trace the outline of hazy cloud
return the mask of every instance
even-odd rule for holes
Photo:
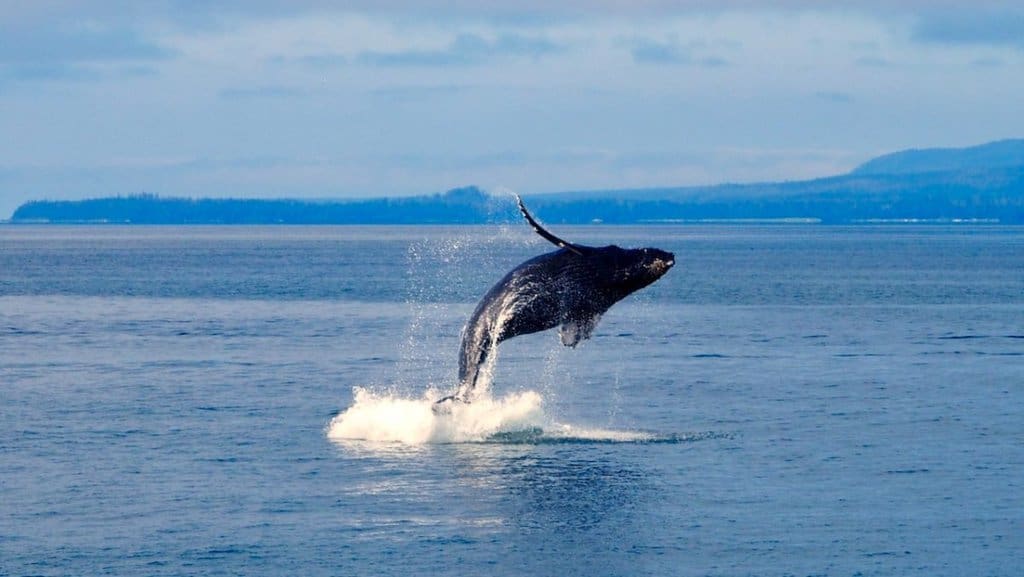
[[[862,67],[877,68],[886,68],[892,65],[888,59],[878,56],[864,56],[856,59],[855,64]]]
[[[372,91],[373,96],[395,102],[413,102],[426,100],[430,98],[453,96],[465,92],[469,87],[456,84],[445,84],[443,85],[412,85],[394,86],[376,89]]]
[[[127,27],[96,24],[54,22],[51,26],[39,27],[16,26],[10,21],[0,22],[0,82],[11,83],[40,81],[61,82],[99,81],[106,78],[136,75],[138,68],[133,63],[167,59],[173,55],[172,51],[146,39],[137,32]],[[122,64],[116,69],[103,68],[110,64]],[[154,69],[147,67],[149,73]]]
[[[677,44],[647,40],[640,40],[635,43],[631,50],[631,53],[634,61],[639,63],[672,64],[689,63],[693,60],[690,52],[681,48]]]
[[[447,46],[438,50],[411,50],[391,52],[373,51],[362,52],[357,57],[358,62],[365,65],[380,66],[464,66],[481,64],[495,58],[506,57],[519,57],[538,58],[563,51],[563,47],[543,37],[511,34],[501,35],[494,39],[488,39],[476,34],[460,34]]]
[[[834,103],[844,104],[853,102],[853,97],[849,93],[836,91],[819,91],[815,93],[815,97],[821,100]]]
[[[685,45],[673,40],[667,41],[660,41],[642,38],[631,41],[629,49],[634,62],[641,64],[701,66],[711,68],[729,66],[728,60],[719,56],[698,54],[699,49],[703,47],[703,43],[696,42]]]
[[[0,66],[0,83],[15,82],[50,81],[78,82],[87,81],[94,81],[101,78],[100,74],[94,70],[89,68],[61,62],[48,62],[46,63],[29,63],[4,65]]]
[[[282,98],[292,98],[305,96],[306,92],[290,86],[270,85],[268,86],[242,87],[230,88],[222,90],[219,94],[221,98],[232,100],[241,100],[271,98],[273,99]]]
[[[988,69],[1000,68],[1005,65],[1005,61],[998,58],[978,58],[971,61],[971,65],[977,68]]]
[[[169,50],[143,38],[139,33],[129,28],[94,25],[60,26],[53,29],[29,29],[5,27],[0,28],[4,40],[0,44],[0,64],[33,64],[78,63],[104,61],[149,60],[167,58],[172,54]]]
[[[0,85],[37,82],[78,83],[97,82],[127,78],[134,78],[157,75],[156,69],[151,66],[137,65],[100,66],[89,64],[82,64],[62,62],[41,62],[39,63],[28,63],[0,65]]]
[[[1018,0],[899,0],[835,0],[825,3],[820,0],[779,0],[771,2],[751,0],[564,0],[557,2],[546,0],[419,0],[347,0],[340,2],[332,0],[223,0],[213,3],[196,3],[189,0],[160,0],[140,4],[145,8],[135,8],[137,13],[157,6],[166,17],[189,23],[217,18],[253,18],[272,19],[307,14],[354,13],[371,14],[387,18],[409,18],[420,22],[453,21],[471,21],[526,25],[548,24],[552,22],[639,19],[661,20],[666,18],[743,13],[773,13],[824,12],[877,14],[884,18],[897,14],[925,14],[939,10],[971,12],[978,10],[1011,10],[1020,8]],[[77,2],[61,2],[68,7],[110,5],[101,1],[81,0]]]
[[[335,53],[321,53],[303,56],[300,60],[302,63],[318,69],[326,69],[344,66],[350,63],[350,59],[346,55]]]
[[[983,6],[975,9],[950,10],[922,13],[913,30],[913,38],[919,41],[952,44],[1010,45],[1024,50],[1024,9],[1018,7],[1000,10],[987,9]]]

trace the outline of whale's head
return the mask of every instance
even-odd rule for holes
[[[643,248],[639,250],[641,254],[641,265],[652,278],[652,282],[667,273],[675,264],[675,257],[673,253],[655,248]]]
[[[675,257],[673,253],[654,248],[623,249],[614,245],[599,249],[607,259],[607,269],[611,274],[610,283],[615,290],[625,295],[641,289],[655,282],[670,270],[675,265]]]

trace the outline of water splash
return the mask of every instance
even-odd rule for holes
[[[482,316],[484,322],[478,322],[464,328],[462,348],[460,350],[460,366],[465,366],[467,370],[466,376],[460,373],[461,382],[457,397],[474,401],[480,398],[487,398],[494,378],[499,352],[499,339],[506,325],[511,322],[519,311],[528,306],[537,298],[536,292],[514,284],[512,289],[503,294],[497,308],[499,312],[491,323],[485,321],[490,318],[490,314],[485,312]],[[517,283],[519,279],[513,279],[513,283]]]
[[[429,391],[421,398],[405,398],[389,393],[381,394],[356,386],[353,405],[333,418],[328,427],[327,436],[333,440],[361,440],[413,444],[482,442],[498,434],[542,428],[547,424],[540,395],[532,391],[511,394],[497,399],[482,396],[470,404],[452,403],[449,411],[434,413],[434,404],[439,395],[434,391]]]
[[[461,443],[537,444],[588,443],[683,443],[722,437],[714,433],[662,434],[639,430],[620,430],[571,425],[557,422],[545,413],[543,399],[539,393],[532,391],[513,393],[497,398],[482,396],[470,404],[452,403],[447,411],[435,413],[433,408],[440,393],[430,390],[420,398],[403,397],[392,393],[378,393],[365,388],[355,387],[353,405],[335,416],[327,427],[327,437],[335,442],[366,441],[381,443],[399,443],[410,446],[432,444]]]

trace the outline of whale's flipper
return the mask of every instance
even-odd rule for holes
[[[559,247],[564,248],[578,255],[582,256],[582,252],[574,245],[556,236],[542,227],[532,216],[526,208],[520,196],[517,194],[515,195],[519,210],[531,226],[535,232],[545,239]]]
[[[600,313],[590,317],[582,319],[571,319],[562,324],[560,328],[560,335],[562,344],[573,348],[583,340],[590,338],[601,317]]]

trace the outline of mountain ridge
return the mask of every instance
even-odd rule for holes
[[[1002,168],[1024,165],[1024,139],[1005,139],[963,148],[939,148],[911,149],[885,154],[874,158],[853,169],[850,174],[866,175],[871,174],[908,174],[930,172],[950,172],[982,167],[987,168]]]

